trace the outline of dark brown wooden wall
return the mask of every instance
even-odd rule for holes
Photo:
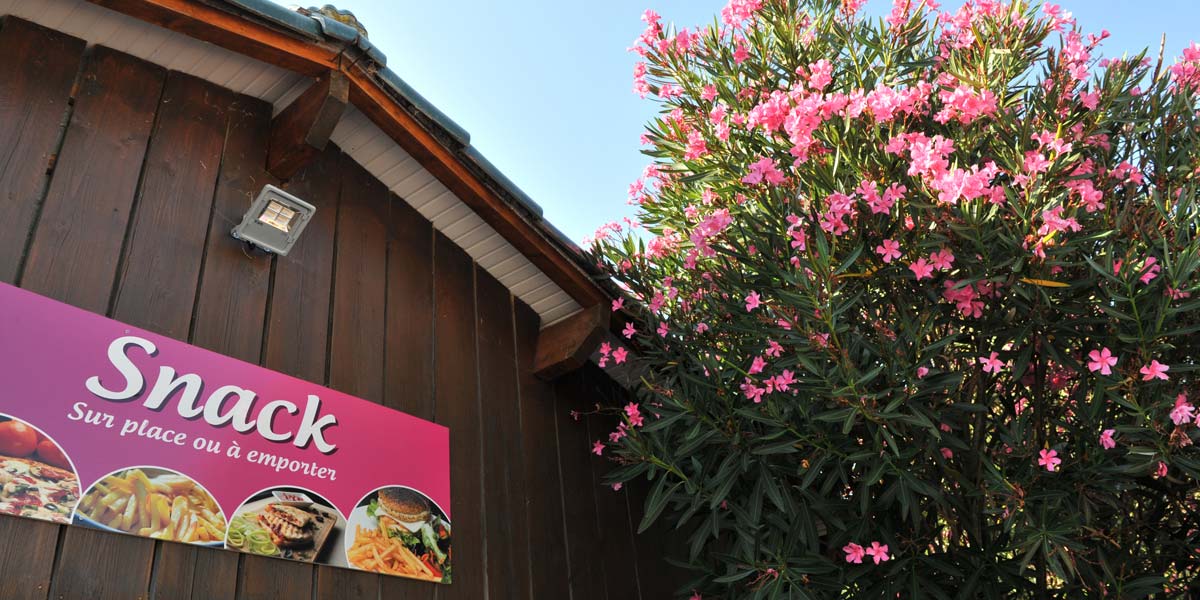
[[[617,599],[669,597],[656,547],[633,543],[641,503],[601,483],[607,464],[589,455],[591,440],[605,436],[569,413],[621,395],[593,369],[549,385],[530,375],[539,325],[538,316],[386,187],[333,147],[289,181],[277,182],[264,171],[271,106],[192,77],[8,17],[0,30],[0,280],[124,322],[336,389],[446,425],[451,431],[455,583],[444,586],[6,517],[0,518],[0,599],[310,599]],[[319,207],[315,218],[290,256],[274,257],[247,251],[228,234],[256,193],[267,183],[280,184]]]

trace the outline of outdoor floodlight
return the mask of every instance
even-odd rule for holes
[[[245,214],[240,224],[232,230],[232,236],[270,252],[286,256],[317,209],[312,205],[272,185],[266,185],[259,194]]]

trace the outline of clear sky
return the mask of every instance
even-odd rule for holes
[[[471,143],[544,208],[546,218],[577,242],[602,223],[634,214],[625,203],[627,185],[637,177],[649,159],[639,153],[638,139],[644,123],[654,114],[654,104],[631,93],[631,74],[636,55],[625,51],[644,26],[638,18],[644,9],[653,8],[668,21],[688,27],[710,22],[727,0],[332,0],[339,8],[353,11],[368,30],[371,41],[387,55],[389,67],[471,134]],[[1073,13],[1087,33],[1107,28],[1113,35],[1101,48],[1105,55],[1114,56],[1148,47],[1157,52],[1161,33],[1167,33],[1167,62],[1192,40],[1200,41],[1200,0],[1058,0],[1064,9]],[[886,14],[890,0],[871,0],[867,10],[873,14]],[[946,0],[943,7],[956,6],[960,1]]]

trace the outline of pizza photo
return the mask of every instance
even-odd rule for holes
[[[79,498],[79,480],[67,456],[57,443],[38,429],[23,420],[0,414],[0,514],[28,517],[60,523],[70,523],[72,512]]]

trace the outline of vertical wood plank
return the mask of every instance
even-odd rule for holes
[[[216,352],[256,363],[260,355],[270,258],[243,254],[238,243],[227,234],[233,225],[225,221],[231,206],[243,202],[248,205],[254,170],[265,160],[265,133],[261,139],[262,156],[255,156],[256,133],[270,122],[270,107],[258,101],[225,93],[217,105],[226,114],[219,125],[222,142],[217,160],[212,217],[207,224],[209,230],[203,251],[194,249],[196,261],[203,259],[201,281],[191,319],[191,341]],[[235,597],[238,575],[238,555],[232,552],[160,542],[156,550],[150,597],[156,600],[184,598],[221,600]],[[256,295],[252,284],[254,273],[259,273],[260,289]],[[151,156],[160,142],[157,132],[151,143]],[[162,129],[166,117],[160,117],[158,129]],[[149,166],[144,181],[149,181]]]
[[[338,206],[340,152],[331,144],[321,157],[300,171],[284,188],[315,206],[317,210],[303,234],[288,256],[276,257],[272,289],[268,312],[269,320],[266,333],[265,366],[311,382],[321,383],[325,380],[335,233]]]
[[[311,598],[313,590],[313,564],[298,562],[248,554],[242,554],[243,561],[239,573],[237,599],[242,600],[275,600],[283,598],[305,600]]]
[[[264,171],[272,108],[267,102],[240,95],[229,108],[227,129],[195,312],[192,340],[194,344],[247,362],[258,363],[262,352],[264,323],[271,276],[272,257],[260,252],[251,252],[229,234],[263,186],[279,183]]]
[[[133,598],[145,598],[148,589],[155,545],[153,540],[128,535],[116,534],[83,527],[67,526],[50,588],[49,598],[86,598],[90,600],[127,600]]]
[[[526,482],[522,461],[523,449],[514,331],[512,297],[502,284],[481,267],[476,266],[477,327],[481,404],[486,412],[488,424],[483,428],[484,494],[486,501],[486,537],[488,541],[487,566],[489,598],[526,598],[530,592],[527,518],[524,497]]]
[[[530,565],[532,598],[569,598],[569,577],[572,569],[567,559],[567,544],[564,521],[564,512],[555,419],[555,400],[552,386],[533,375],[540,319],[536,312],[523,302],[517,301],[515,305],[516,340],[520,390],[520,410],[524,453],[523,467],[528,485],[525,490],[525,503],[529,517],[527,554],[533,559]]]
[[[265,343],[264,367],[317,383],[325,382],[333,261],[340,182],[340,152],[331,145],[319,158],[300,172],[285,186],[288,191],[317,206],[317,211],[298,242],[287,257],[276,257]],[[246,555],[242,563],[239,576],[239,600],[252,600],[272,598],[309,598],[313,595],[314,565]]]
[[[104,315],[109,305],[116,270],[164,76],[161,68],[103,47],[91,49],[84,68],[74,110],[34,237],[21,284],[30,290]],[[69,526],[65,531],[50,590],[50,597],[108,599],[145,597],[155,548],[152,540]]]
[[[330,341],[328,386],[338,390],[380,404],[384,395],[384,356],[387,271],[387,228],[379,210],[388,202],[388,189],[346,155],[340,155],[341,187],[338,207]],[[379,575],[317,565],[317,598],[375,600],[379,594]]]
[[[369,600],[377,600],[380,596],[380,586],[379,582],[381,575],[343,568],[339,568],[322,565],[317,565],[317,583],[315,598],[333,600],[352,600],[356,599]]]
[[[131,220],[113,310],[114,319],[187,342],[225,134],[226,117],[225,107],[232,98],[230,93],[203,80],[173,71],[168,75],[146,158],[135,210]]]
[[[387,188],[347,156],[341,155],[342,180],[340,204],[337,213],[336,259],[334,282],[330,347],[329,384],[334,389],[375,402],[382,402],[384,382],[385,299],[387,279],[387,229],[377,209],[386,205],[388,194]]]
[[[19,540],[19,543],[0,544],[0,598],[16,600],[46,600],[59,531],[63,527],[52,523],[8,516],[0,516],[0,540]]]
[[[81,78],[74,109],[30,248],[20,285],[28,289],[102,315],[106,312],[157,103],[165,74],[162,68],[103,47],[91,48]]]
[[[15,283],[63,131],[72,89],[86,43],[82,40],[9,16],[0,25],[0,56],[11,58],[0,62],[0,282]]]
[[[0,61],[0,282],[16,282],[59,144],[63,134],[70,96],[85,46],[85,42],[13,17],[6,17],[0,25],[0,56],[17,57],[22,59]],[[0,519],[0,539],[21,540],[21,544],[8,544],[0,550],[0,598],[41,600],[47,597],[60,526],[55,524],[7,517]]]
[[[428,420],[434,420],[433,366],[434,336],[433,225],[401,198],[390,196],[390,228],[388,251],[386,339],[385,405]]]
[[[605,565],[597,556],[597,541],[600,537],[597,519],[597,510],[593,493],[589,455],[592,444],[587,437],[586,424],[569,416],[572,410],[589,410],[595,402],[594,391],[588,389],[580,373],[576,371],[555,381],[556,398],[554,415],[557,426],[559,444],[558,449],[563,480],[562,485],[568,545],[568,559],[571,565],[571,584],[572,596],[575,600],[607,597]]]
[[[404,201],[392,195],[389,199],[389,233],[387,263],[387,288],[384,405],[429,420],[434,420],[434,332],[433,229],[431,223]],[[430,600],[435,597],[437,584],[392,577],[381,577],[380,582],[380,599]]]
[[[189,595],[176,595],[162,594],[162,600],[173,598],[190,598],[194,600],[219,600],[235,598],[238,574],[238,553],[221,549],[197,548],[193,571],[193,578]]]
[[[477,382],[474,281],[472,260],[465,252],[442,234],[436,233],[435,238],[434,262],[436,305],[435,389],[437,422],[450,428],[453,547],[453,584],[438,588],[438,597],[447,600],[476,600],[485,597],[485,562],[484,515],[485,501],[481,487],[481,412]]]
[[[627,490],[613,490],[610,485],[604,483],[603,477],[612,467],[612,463],[603,457],[590,454],[592,487],[598,512],[599,538],[594,548],[598,556],[604,562],[609,599],[635,600],[641,597],[637,556],[626,500]],[[596,388],[595,400],[606,406],[618,406],[622,404],[613,384],[604,374],[589,364],[583,368],[588,371],[589,388]],[[616,429],[619,420],[605,415],[586,418],[587,439],[606,441],[610,432]]]

